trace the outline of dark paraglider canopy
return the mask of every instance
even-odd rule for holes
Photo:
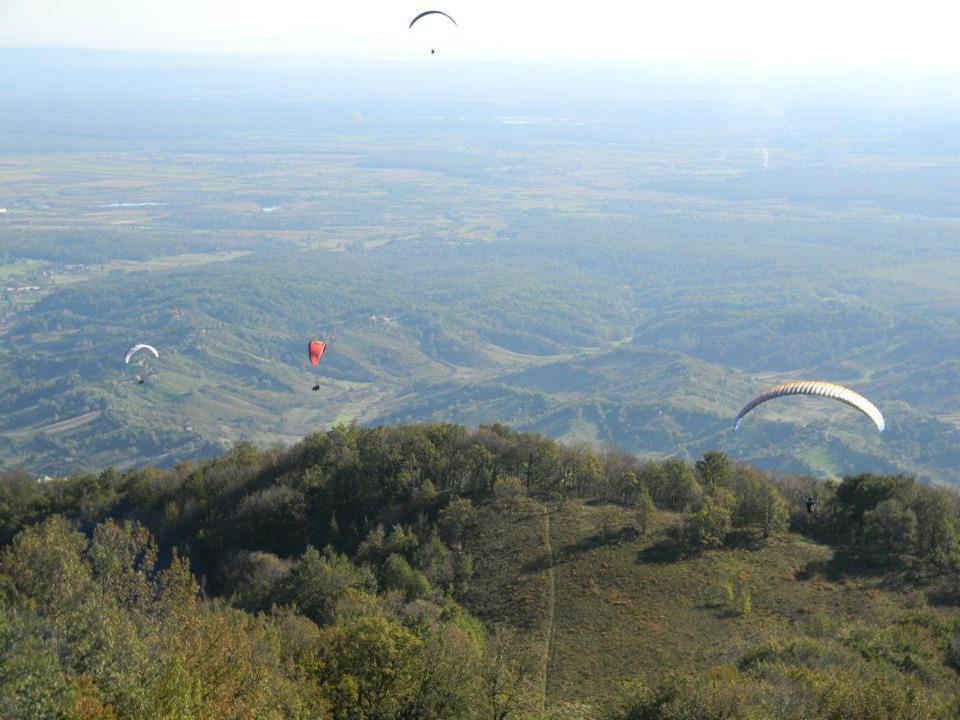
[[[449,15],[443,11],[437,10],[430,10],[419,13],[410,23],[408,29],[413,27],[415,23],[416,23],[423,17],[435,14],[443,16],[447,18],[456,26],[458,26],[457,22]]]

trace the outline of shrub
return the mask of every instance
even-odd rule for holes
[[[631,505],[633,509],[632,514],[632,523],[640,536],[644,536],[647,532],[651,521],[653,517],[654,508],[652,500],[646,489],[641,488],[639,492],[634,496]]]
[[[682,533],[685,543],[693,548],[717,547],[723,545],[727,534],[731,527],[731,515],[729,510],[714,502],[712,496],[703,496],[698,502],[698,507],[694,512],[687,516]]]

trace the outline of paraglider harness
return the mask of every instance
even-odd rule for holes
[[[813,513],[813,509],[817,502],[817,497],[802,497],[801,500],[806,507],[807,513]]]

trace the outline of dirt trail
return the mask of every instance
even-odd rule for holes
[[[48,435],[53,435],[80,427],[97,419],[102,415],[102,411],[97,410],[72,418],[39,428],[38,430],[30,432],[41,432]]]
[[[544,547],[549,561],[547,575],[547,611],[545,653],[542,687],[543,709],[545,714],[550,688],[550,670],[552,659],[552,639],[554,627],[554,621],[556,602],[556,579],[554,558],[551,541],[551,517],[550,513],[543,514],[544,522]]]

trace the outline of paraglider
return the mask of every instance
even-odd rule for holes
[[[459,26],[452,17],[443,11],[435,10],[429,10],[419,13],[410,23],[408,29],[410,29],[421,19],[426,16],[437,14],[447,18],[456,26]]]
[[[326,349],[326,342],[315,339],[309,342],[307,349],[309,358],[311,365],[316,366],[318,365],[320,360],[324,354]],[[311,388],[315,392],[320,390],[320,384],[318,383]]]
[[[840,401],[856,409],[871,419],[877,427],[878,431],[883,432],[885,428],[885,421],[881,413],[874,404],[859,394],[845,387],[831,383],[816,381],[798,381],[774,386],[761,393],[748,403],[736,417],[734,431],[738,430],[745,415],[759,405],[771,399],[793,395],[806,395],[823,397]]]
[[[146,351],[152,354],[155,358],[159,359],[159,352],[152,346],[145,344],[136,344],[127,351],[124,358],[125,364],[129,364],[133,357],[142,351]]]
[[[155,358],[159,359],[159,352],[154,346],[141,343],[133,346],[127,351],[124,357],[124,361],[125,365],[129,365],[135,356],[142,352],[146,352],[150,354]],[[141,385],[145,384],[145,378],[143,373],[138,372],[135,377],[135,381],[137,385]],[[142,367],[144,363],[142,361],[138,364]]]
[[[451,22],[454,26],[458,27],[457,23],[451,15],[439,10],[430,10],[422,12],[412,19],[407,29],[412,29],[416,23],[426,16],[435,15],[442,16]],[[433,56],[436,52],[436,48],[431,48],[430,52]]]
[[[317,366],[326,349],[326,343],[315,339],[308,344],[308,355],[311,365]]]
[[[817,502],[816,497],[807,497],[805,496],[801,498],[801,502],[805,505],[807,513],[812,515],[813,509]]]

